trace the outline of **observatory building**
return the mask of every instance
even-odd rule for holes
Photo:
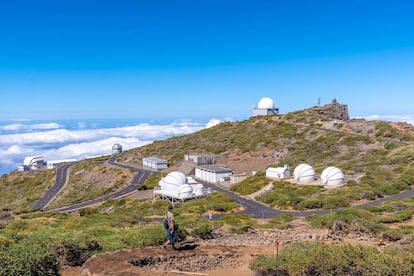
[[[323,184],[329,187],[335,187],[344,184],[345,180],[344,174],[343,173],[339,168],[335,167],[326,167],[328,168],[324,169],[321,175],[321,180]]]
[[[232,174],[232,169],[229,168],[222,165],[214,164],[210,164],[212,165],[201,165],[196,167],[195,170],[195,178],[199,179],[199,180],[214,184],[220,182],[222,178],[223,179],[230,177]]]
[[[122,146],[119,144],[117,143],[113,145],[112,150],[112,154],[118,154],[122,153]]]
[[[205,196],[209,193],[203,184],[198,183],[192,179],[187,177],[185,174],[179,171],[174,171],[169,173],[163,178],[159,182],[159,186],[154,189],[154,198],[165,198],[173,202],[182,201],[199,198]]]
[[[35,170],[43,169],[44,163],[43,157],[39,156],[29,156],[24,158],[23,165],[18,166],[18,171]]]
[[[157,157],[151,156],[150,157],[146,157],[142,159],[143,166],[149,168],[157,170],[160,170],[168,168],[168,161]]]
[[[274,168],[275,167],[270,167],[266,169],[266,177],[271,178],[278,179],[282,179],[289,178],[290,176],[290,168],[288,164],[285,164],[284,167],[280,167]]]
[[[315,172],[312,166],[304,163],[299,165],[294,169],[294,171],[293,176],[296,181],[300,183],[309,183],[315,181]]]
[[[267,97],[263,97],[259,102],[257,106],[253,106],[253,115],[251,116],[260,116],[275,115],[279,114],[279,108],[275,107],[274,102],[271,98]]]

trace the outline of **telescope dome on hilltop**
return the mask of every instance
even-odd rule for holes
[[[119,144],[117,143],[113,145],[112,150],[112,154],[117,154],[122,152],[122,146]]]
[[[261,109],[273,109],[274,107],[274,102],[271,98],[267,97],[263,97],[259,102],[258,104],[258,108]]]
[[[279,113],[279,109],[276,107],[275,106],[273,99],[272,99],[268,97],[262,97],[257,106],[253,106],[253,116],[259,116],[276,115]]]
[[[187,178],[184,173],[183,173],[179,171],[174,171],[169,173],[168,174],[164,179],[164,183],[167,183],[178,186],[188,183]]]
[[[299,164],[295,169],[293,174],[295,180],[301,183],[306,183],[313,182],[315,179],[315,172],[313,168],[313,167],[308,164]]]

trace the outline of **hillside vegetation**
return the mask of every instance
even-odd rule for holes
[[[180,169],[184,154],[214,154],[218,163],[226,164],[236,173],[245,172],[249,175],[252,171],[263,171],[270,165],[281,166],[286,163],[291,165],[292,170],[301,163],[307,163],[313,166],[318,176],[326,166],[338,166],[346,176],[346,186],[333,190],[328,190],[320,186],[299,186],[295,184],[267,179],[260,173],[232,187],[233,191],[245,195],[253,193],[269,183],[273,183],[273,190],[257,199],[271,206],[286,209],[303,209],[348,207],[355,201],[363,199],[371,200],[407,189],[414,183],[414,162],[413,127],[407,124],[378,121],[353,120],[345,121],[334,120],[314,113],[310,109],[277,116],[261,116],[242,121],[222,123],[214,127],[185,136],[175,137],[124,152],[118,156],[118,161],[140,166],[143,157],[154,155],[168,160],[171,166],[170,170]],[[50,207],[56,207],[93,198],[126,186],[134,176],[132,171],[109,166],[104,162],[106,158],[85,160],[72,167],[69,177],[69,182]],[[7,210],[26,211],[53,184],[55,171],[15,173],[3,176],[0,180],[0,207]],[[154,177],[154,183],[147,183],[146,187],[153,187],[159,177]]]
[[[118,157],[119,162],[141,165],[141,157],[153,155],[167,159],[172,166],[170,170],[179,169],[184,154],[215,154],[217,162],[230,166],[236,172],[259,170],[257,174],[232,187],[233,192],[248,195],[271,183],[274,188],[256,199],[276,208],[302,210],[306,209],[347,207],[360,199],[370,200],[410,188],[414,182],[414,158],[413,129],[410,125],[381,122],[367,122],[363,120],[335,121],[305,110],[273,117],[258,117],[238,122],[226,122],[193,134],[160,141],[122,153]],[[128,198],[116,201],[110,200],[99,206],[85,209],[69,214],[41,213],[17,217],[16,213],[26,212],[55,181],[55,170],[33,172],[17,172],[0,177],[0,275],[58,274],[63,266],[79,266],[93,254],[127,248],[140,248],[150,245],[161,245],[164,241],[164,228],[155,218],[162,218],[168,205],[167,201],[136,200]],[[407,251],[412,250],[412,239],[414,227],[410,222],[414,211],[414,197],[362,209],[349,208],[324,215],[307,217],[309,224],[316,228],[336,229],[345,233],[357,232],[375,236],[389,242],[408,242]],[[177,221],[185,235],[202,238],[209,238],[213,229],[224,226],[232,233],[243,233],[255,228],[291,228],[292,216],[287,214],[276,217],[264,223],[256,221],[247,215],[234,215],[241,207],[226,194],[216,192],[205,198],[178,204],[174,208]],[[280,255],[280,271],[296,274],[317,270],[321,265],[332,274],[341,273],[362,254],[368,264],[370,259],[381,264],[383,260],[394,266],[399,266],[399,270],[389,270],[390,274],[412,271],[412,254],[401,259],[406,250],[380,252],[372,248],[344,246],[341,250],[334,246],[323,247],[325,253],[335,252],[339,253],[321,263],[322,247],[318,244],[298,245],[301,249],[293,245]],[[57,206],[92,198],[123,187],[129,183],[135,172],[107,165],[106,157],[80,162],[71,168],[69,182],[53,204]],[[342,169],[348,179],[345,186],[335,189],[326,189],[320,185],[298,185],[289,181],[277,181],[266,178],[263,171],[267,166],[289,164],[293,168],[303,162],[311,164],[319,175],[326,166],[334,165]],[[274,259],[261,257],[250,265],[255,271],[274,273]],[[225,215],[218,220],[204,220],[202,214],[215,213]],[[158,183],[160,175],[153,175],[143,188],[150,188]],[[372,271],[359,262],[354,271]],[[295,266],[295,259],[304,261],[302,269]],[[335,265],[339,259],[343,261],[340,266]]]
[[[270,182],[274,185],[273,190],[257,199],[272,206],[284,209],[295,209],[299,210],[321,208],[327,209],[350,206],[355,201],[363,199],[372,200],[410,188],[414,183],[414,162],[413,128],[409,125],[376,121],[354,120],[344,121],[334,120],[312,113],[310,109],[278,116],[255,117],[248,120],[236,122],[224,122],[214,127],[181,137],[175,137],[162,141],[158,141],[146,146],[122,153],[119,157],[119,161],[139,165],[143,157],[153,155],[167,159],[174,169],[178,169],[184,154],[192,153],[201,154],[214,154],[218,163],[224,164],[232,168],[235,173],[257,170],[264,171],[269,165],[282,166],[286,163],[291,165],[292,170],[301,163],[307,163],[313,166],[318,175],[328,166],[338,166],[346,176],[346,185],[337,189],[329,190],[319,186],[301,186],[287,182],[274,181],[267,179],[261,174],[251,177],[239,184],[232,187],[233,191],[246,195],[256,192]]]
[[[4,174],[0,179],[0,210],[12,210],[17,213],[29,211],[35,203],[42,195],[46,190],[53,186],[56,176],[56,170],[49,170],[45,171],[39,171],[15,172],[8,174]]]

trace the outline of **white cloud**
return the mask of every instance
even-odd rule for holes
[[[57,129],[61,127],[59,124],[55,123],[44,123],[42,124],[30,124],[32,125],[24,124],[11,124],[3,126],[0,126],[0,130],[11,131],[17,132],[20,131],[42,130],[55,129]]]
[[[377,120],[393,122],[404,122],[409,123],[414,126],[414,115],[372,115],[368,116],[362,117],[367,120]]]
[[[223,121],[216,119],[211,119],[207,124],[205,127],[206,128],[210,128],[215,126],[221,123]]]

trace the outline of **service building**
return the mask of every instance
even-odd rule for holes
[[[232,174],[232,169],[229,168],[222,165],[214,164],[212,165],[207,165],[197,166],[195,169],[195,177],[201,181],[205,181],[209,183],[217,183],[221,181],[221,179],[227,178],[231,176]]]

